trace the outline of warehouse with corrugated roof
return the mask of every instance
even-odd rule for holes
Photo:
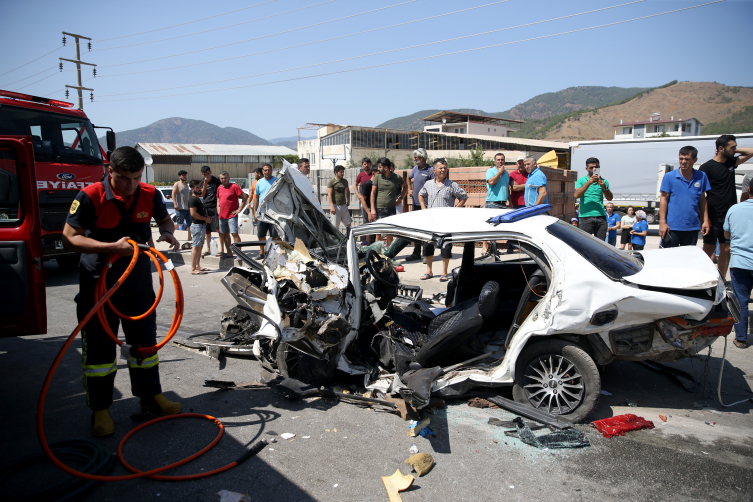
[[[259,145],[186,144],[156,143],[136,143],[135,148],[143,155],[152,159],[151,174],[144,182],[173,182],[178,179],[177,174],[180,170],[188,171],[188,179],[201,179],[201,167],[205,165],[209,166],[215,176],[222,171],[227,171],[231,178],[242,179],[248,179],[250,173],[265,163],[269,163],[277,167],[281,167],[280,156],[293,155],[297,152],[283,146]]]

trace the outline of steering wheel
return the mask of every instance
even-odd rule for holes
[[[385,259],[372,249],[369,249],[366,255],[366,265],[369,271],[376,281],[387,287],[396,288],[400,282],[396,271]]]

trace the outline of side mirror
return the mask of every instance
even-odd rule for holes
[[[116,150],[116,136],[113,130],[107,130],[106,132],[106,136],[107,150],[112,151]]]

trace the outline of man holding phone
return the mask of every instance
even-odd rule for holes
[[[604,206],[604,197],[608,201],[613,200],[613,195],[609,188],[609,182],[600,176],[600,161],[593,157],[586,160],[587,175],[577,180],[574,195],[576,199],[580,198],[579,228],[603,241],[606,237],[608,227],[607,216]]]

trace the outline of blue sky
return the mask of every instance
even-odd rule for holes
[[[94,88],[95,102],[85,101],[84,109],[95,124],[111,126],[117,131],[140,127],[173,115],[244,129],[265,138],[296,135],[296,128],[310,122],[372,125],[423,109],[477,108],[491,112],[503,111],[538,94],[580,85],[638,87],[662,85],[672,80],[715,81],[729,85],[753,86],[753,72],[744,47],[753,48],[753,30],[746,29],[745,19],[753,19],[753,0],[731,0],[682,12],[585,31],[517,43],[513,42],[596,26],[703,4],[709,0],[650,0],[583,15],[491,33],[487,32],[623,4],[631,1],[493,0],[342,0],[150,1],[108,2],[81,0],[76,2],[4,0],[1,37],[0,88],[64,99],[64,84],[75,84],[74,64],[66,63],[62,74],[57,69],[58,57],[75,58],[74,40],[69,37],[67,46],[15,71],[7,72],[61,46],[62,30],[94,38],[92,53],[83,48],[82,59],[98,65],[98,77],[83,84]],[[355,71],[350,70],[499,44],[508,45]],[[334,61],[481,33],[487,34],[344,61]],[[389,26],[479,6],[484,7],[393,27]],[[92,78],[91,68],[84,66],[84,80]],[[344,72],[311,78],[300,78],[334,72]]]

